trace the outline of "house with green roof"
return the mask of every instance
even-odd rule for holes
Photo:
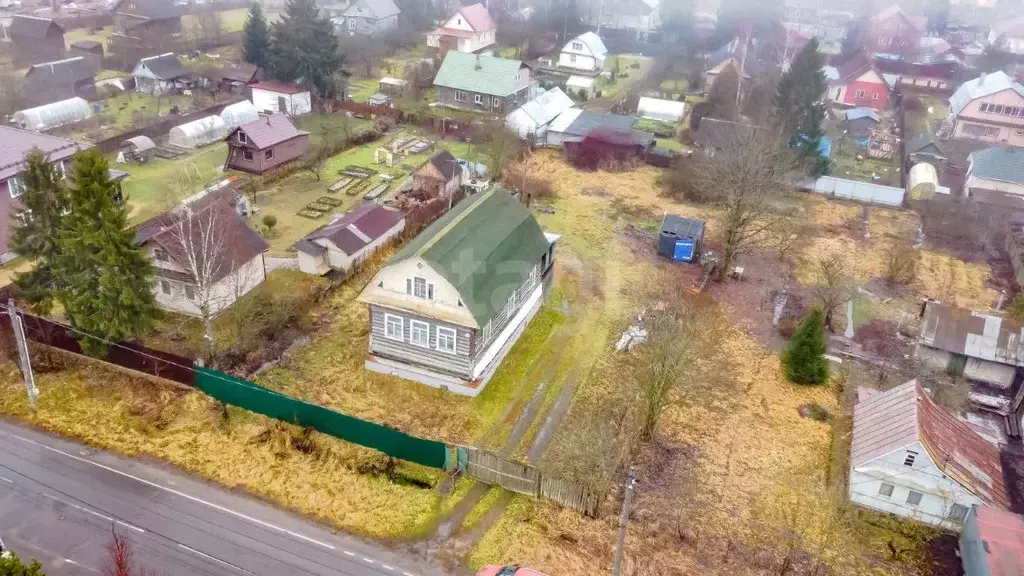
[[[1024,198],[1024,149],[1011,147],[994,147],[973,151],[968,158],[968,167],[966,175],[965,190],[968,196],[975,197],[983,196],[987,193],[996,192]]]
[[[364,288],[358,299],[369,306],[369,354],[365,366],[372,371],[395,375],[463,395],[477,396],[541,306],[546,286],[550,285],[556,235],[544,233],[531,212],[507,191],[497,186],[464,200],[422,232],[393,257]]]
[[[535,97],[537,84],[532,78],[530,68],[520,61],[485,55],[448,51],[433,83],[438,90],[438,103],[450,107],[506,115]]]

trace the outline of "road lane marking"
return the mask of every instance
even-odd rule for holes
[[[42,495],[55,501],[103,519],[108,522],[115,523],[115,519],[93,510],[61,499],[48,493],[43,493]]]
[[[201,557],[205,558],[229,567],[237,570],[251,574],[255,574],[250,571],[225,561],[197,550],[186,545],[178,543],[179,547]]]
[[[362,560],[367,563],[370,564],[374,564],[374,560],[370,558],[364,557],[362,557]]]
[[[345,555],[354,557],[356,555],[352,552],[347,550],[342,551]]]
[[[165,486],[127,473],[94,461],[74,455],[64,451],[15,434],[9,435],[22,441],[62,455],[77,461],[83,462],[162,490],[178,496],[204,505],[219,511],[229,514],[256,524],[332,550],[336,550],[335,546],[272,524],[222,506]]]
[[[13,481],[7,478],[0,476],[0,481],[1,481],[8,483],[12,483],[13,485]]]
[[[75,561],[68,558],[63,558],[63,561],[68,564],[74,565],[74,566],[88,570],[94,573],[99,573],[99,571],[95,569],[88,566],[83,565]]]
[[[389,571],[393,571],[394,569],[393,567],[385,564],[382,564],[382,567],[387,570]]]
[[[125,522],[118,520],[117,519],[116,523],[128,528],[136,531],[140,533],[145,533],[146,531],[144,529],[137,527]]]

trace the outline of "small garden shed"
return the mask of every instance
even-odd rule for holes
[[[216,141],[223,137],[227,130],[224,120],[217,116],[209,116],[172,128],[169,133],[168,140],[169,144],[183,148],[196,148]]]
[[[146,163],[152,160],[154,156],[156,148],[155,143],[147,136],[141,135],[125,140],[122,145],[122,152],[126,161],[140,163]]]
[[[909,198],[913,200],[924,199],[929,199],[934,197],[938,183],[938,177],[936,168],[932,164],[925,162],[921,162],[913,166],[910,170],[908,176],[907,187]]]
[[[701,220],[683,217],[671,214],[666,214],[661,227],[658,240],[658,254],[674,261],[689,262],[695,261],[699,256],[705,229],[705,222]]]

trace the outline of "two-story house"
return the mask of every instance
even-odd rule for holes
[[[228,144],[226,168],[257,174],[261,174],[297,159],[307,152],[310,144],[309,133],[297,129],[285,114],[276,113],[239,126],[229,133],[225,139]]]
[[[358,35],[370,35],[391,30],[397,26],[401,11],[392,0],[354,0],[339,16],[332,19],[336,30],[339,34]]]
[[[881,74],[864,52],[858,52],[837,67],[831,68],[826,66],[826,74],[829,84],[827,96],[833,102],[844,105],[858,107],[866,107],[878,110],[888,109],[890,94],[890,88]]]
[[[13,16],[7,30],[13,49],[14,62],[17,67],[27,66],[41,62],[57,60],[63,58],[65,54],[65,33],[61,26],[51,19],[28,15],[18,14]]]
[[[136,242],[145,249],[157,271],[153,288],[158,306],[165,310],[193,316],[214,315],[225,309],[265,280],[266,274],[264,255],[270,245],[250,227],[240,212],[248,212],[246,198],[229,182],[221,182],[186,200],[172,209],[140,224],[136,231]]]
[[[438,88],[438,101],[443,105],[455,108],[500,114],[507,114],[535,97],[537,82],[532,79],[530,69],[522,61],[450,51],[446,56],[434,80],[434,86]]]
[[[63,175],[68,173],[73,155],[86,147],[76,142],[68,139],[6,126],[0,126],[0,202],[0,262],[5,262],[17,256],[8,247],[11,225],[12,213],[25,207],[16,199],[24,192],[24,185],[19,176],[24,167],[24,155],[33,149],[37,149],[47,156],[54,167]]]
[[[80,56],[32,65],[25,74],[25,83],[22,92],[24,101],[30,105],[39,106],[76,97],[94,101],[97,96],[95,85],[95,63]]]
[[[499,186],[462,201],[411,241],[376,274],[358,298],[369,307],[370,329],[367,369],[401,377],[470,397],[479,394],[542,304],[545,287],[549,282],[557,236],[544,234],[530,211]]]
[[[893,5],[871,18],[864,40],[863,45],[868,52],[875,54],[907,55],[916,53],[921,39],[927,30],[927,19],[922,17],[912,17],[907,14],[897,5]]]
[[[946,121],[952,137],[978,140],[1013,146],[1024,146],[1024,87],[1002,71],[986,74],[962,84],[950,98],[950,110]]]
[[[436,49],[443,55],[452,50],[467,53],[488,53],[492,49],[496,42],[497,25],[484,4],[478,3],[461,8],[438,28],[432,32],[427,34],[427,47]]]
[[[591,72],[599,72],[603,70],[608,51],[600,37],[593,32],[587,32],[572,39],[563,46],[559,54],[558,65],[560,67]]]
[[[972,506],[986,505],[1008,510],[1010,505],[998,449],[963,422],[936,405],[915,379],[885,392],[863,389],[858,390],[859,399],[854,409],[848,492],[853,503],[880,511],[887,512],[928,524],[959,531]]]

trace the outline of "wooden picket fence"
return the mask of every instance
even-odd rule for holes
[[[599,497],[588,488],[577,483],[554,477],[548,477],[534,466],[506,459],[493,453],[477,449],[470,449],[466,471],[467,475],[477,480],[488,484],[501,486],[511,491],[539,498],[545,498],[589,516],[597,517]]]

